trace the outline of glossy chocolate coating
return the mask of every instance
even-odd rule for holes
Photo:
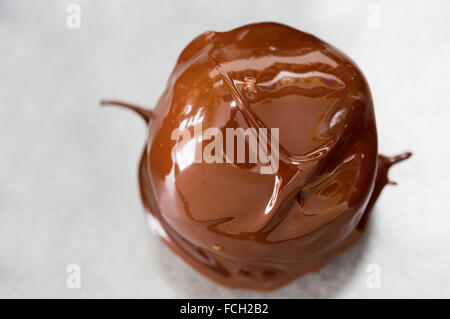
[[[357,240],[363,231],[370,209],[387,181],[387,169],[396,161],[406,158],[409,154],[392,160],[378,156],[376,127],[372,99],[366,80],[356,65],[341,52],[315,37],[284,25],[272,23],[260,23],[241,27],[227,32],[206,32],[195,39],[183,50],[171,75],[166,88],[151,116],[145,113],[140,114],[149,121],[148,144],[140,161],[139,178],[142,198],[152,227],[165,243],[196,269],[218,283],[229,287],[268,290],[284,285],[300,275],[316,270]],[[186,128],[193,134],[193,125],[202,123],[203,130],[212,127],[219,128],[225,137],[225,129],[256,127],[279,128],[280,159],[278,173],[266,175],[260,173],[258,164],[193,163],[192,150],[184,148],[178,156],[184,159],[181,164],[174,162],[172,150],[176,142],[171,139],[172,130]],[[202,147],[210,141],[196,140],[197,147]]]

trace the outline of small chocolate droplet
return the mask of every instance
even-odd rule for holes
[[[245,277],[249,277],[250,275],[250,270],[248,268],[244,268],[240,270],[239,271],[239,275]]]

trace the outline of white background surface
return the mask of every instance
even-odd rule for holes
[[[311,297],[339,298],[356,297],[450,297],[450,227],[449,180],[450,50],[450,2],[446,1],[155,1],[75,1],[81,5],[81,29],[66,28],[67,5],[73,1],[35,1],[1,0],[0,5],[0,297],[238,297],[300,298]],[[391,178],[400,184],[386,188],[376,206],[368,232],[361,242],[317,273],[306,276],[279,290],[266,294],[225,289],[206,280],[169,251],[148,229],[139,198],[137,179],[137,165],[146,132],[144,123],[130,112],[114,108],[102,108],[97,104],[100,98],[111,97],[151,106],[156,102],[180,51],[194,37],[206,30],[224,31],[247,23],[267,20],[281,22],[311,33],[338,47],[355,60],[367,77],[373,93],[378,126],[380,152],[391,155],[410,149],[415,156],[391,170]],[[69,290],[66,285],[68,264],[80,264],[82,272],[82,288]],[[369,289],[366,284],[368,264],[377,264],[381,267],[382,285],[380,289]]]

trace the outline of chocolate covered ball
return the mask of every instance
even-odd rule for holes
[[[168,81],[167,87],[152,112],[131,106],[148,121],[148,141],[139,166],[139,179],[142,198],[151,226],[164,242],[193,267],[209,278],[224,286],[260,290],[270,290],[281,286],[304,274],[317,270],[356,241],[363,232],[370,209],[387,181],[387,170],[392,164],[408,157],[409,153],[393,158],[378,156],[377,133],[371,92],[362,73],[352,60],[334,47],[311,35],[278,23],[256,23],[225,32],[205,32],[193,40],[182,52]],[[245,154],[239,154],[239,145],[244,146]]]

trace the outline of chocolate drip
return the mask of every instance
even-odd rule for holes
[[[382,155],[378,155],[378,166],[374,189],[373,190],[368,204],[367,205],[365,213],[358,225],[358,229],[364,230],[367,224],[368,218],[376,201],[380,195],[385,186],[389,184],[396,185],[397,183],[389,180],[388,175],[389,169],[395,164],[407,159],[412,156],[412,152],[406,152],[399,155],[393,157],[389,157]]]
[[[101,100],[100,103],[103,106],[109,106],[107,105],[123,107],[131,110],[135,112],[139,115],[147,122],[154,117],[153,112],[150,110],[145,109],[139,106],[124,102],[115,100],[109,100],[105,99],[107,100]]]

